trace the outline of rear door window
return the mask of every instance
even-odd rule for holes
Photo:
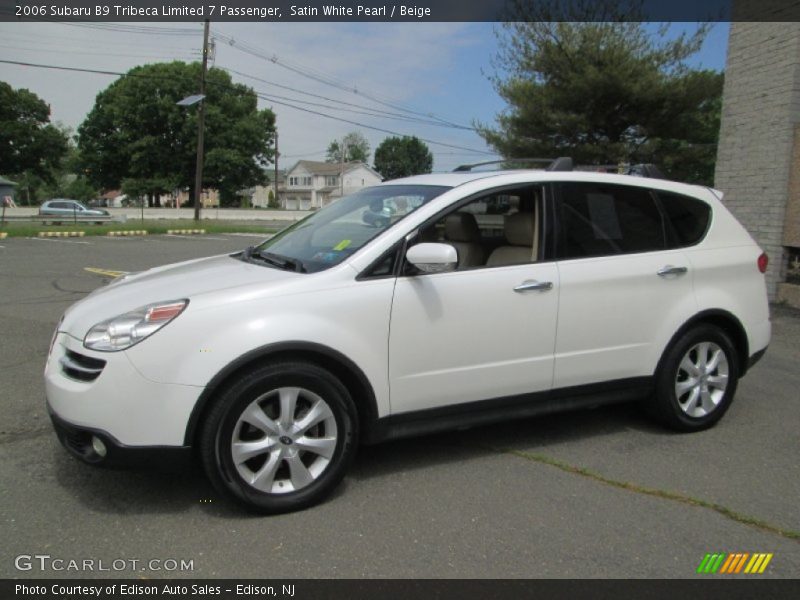
[[[590,183],[559,183],[559,214],[561,223],[559,257],[564,259],[645,252],[662,250],[667,247],[665,225],[651,190],[631,186]]]

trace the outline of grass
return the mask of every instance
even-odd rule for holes
[[[104,236],[110,231],[146,230],[150,235],[157,234],[164,234],[171,229],[204,229],[208,234],[219,233],[262,233],[266,235],[277,232],[276,228],[256,224],[252,221],[235,221],[216,219],[204,219],[197,223],[192,220],[183,219],[175,220],[146,220],[130,219],[124,223],[105,223],[101,225],[90,223],[67,224],[61,225],[45,225],[28,222],[6,222],[0,231],[7,232],[9,237],[34,237],[40,232],[57,231],[55,232],[84,231],[86,236]],[[286,226],[292,223],[287,221]]]
[[[613,479],[587,469],[573,465],[545,455],[507,448],[487,447],[487,449],[503,454],[509,454],[530,461],[554,467],[564,472],[584,477],[612,487],[644,495],[711,510],[735,522],[752,527],[796,541],[800,541],[800,532],[794,530],[783,528],[752,516],[739,513],[723,505],[694,497],[677,492],[646,487],[632,483]]]

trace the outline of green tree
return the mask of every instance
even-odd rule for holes
[[[477,123],[479,132],[501,155],[508,158],[570,156],[581,164],[606,164],[652,162],[660,165],[674,178],[709,184],[712,180],[718,134],[723,75],[714,71],[689,69],[684,62],[699,50],[709,28],[701,25],[695,34],[669,39],[665,26],[653,34],[634,18],[643,15],[640,2],[619,3],[615,0],[566,3],[566,13],[555,14],[546,12],[548,5],[512,0],[511,16],[498,33],[500,44],[492,83],[509,107],[497,117],[496,127]]]
[[[84,168],[93,183],[104,188],[119,188],[124,180],[126,189],[148,196],[152,205],[154,197],[178,188],[188,188],[193,192],[196,161],[197,107],[183,107],[175,105],[179,100],[197,92],[201,67],[199,63],[171,62],[135,67],[99,94],[92,110],[79,128],[79,147]],[[221,197],[238,203],[237,191],[264,183],[264,167],[271,161],[274,153],[275,116],[270,109],[257,110],[257,97],[250,87],[233,83],[225,71],[213,68],[208,71],[205,104],[205,151],[203,187],[219,189]]]
[[[26,89],[14,90],[8,83],[0,81],[0,173],[20,177],[27,173],[28,178],[38,178],[45,181],[53,181],[53,174],[67,150],[68,136],[56,126],[50,123],[50,107],[35,94]]]
[[[375,152],[375,169],[386,179],[394,179],[419,174],[430,173],[433,165],[433,157],[428,147],[416,137],[402,136],[404,137],[388,137],[379,145]]]
[[[370,144],[364,135],[359,132],[350,132],[344,136],[342,140],[333,140],[328,147],[326,157],[326,162],[333,163],[337,163],[342,162],[342,146],[344,146],[344,162],[351,162],[355,161],[368,163],[370,154]]]

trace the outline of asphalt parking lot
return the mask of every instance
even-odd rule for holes
[[[701,434],[677,435],[652,424],[635,406],[618,406],[534,419],[363,448],[342,487],[322,505],[303,512],[274,517],[255,517],[219,498],[198,468],[172,473],[103,470],[86,466],[71,458],[58,444],[45,411],[42,371],[52,330],[64,309],[104,282],[104,277],[85,268],[136,271],[161,264],[235,250],[258,241],[253,236],[217,235],[201,237],[153,236],[146,238],[0,239],[0,385],[0,537],[3,549],[0,577],[162,576],[275,578],[338,577],[462,578],[597,577],[691,578],[706,552],[774,553],[766,573],[757,577],[800,577],[800,393],[800,314],[786,309],[773,309],[774,337],[766,356],[741,383],[735,404],[717,427]],[[134,570],[94,572],[16,569],[15,556],[37,554],[68,560],[193,560],[192,571],[167,572],[139,564]]]

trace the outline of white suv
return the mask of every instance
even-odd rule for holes
[[[57,328],[45,370],[47,402],[60,439],[71,453],[90,463],[155,461],[195,451],[218,490],[263,513],[295,510],[320,501],[342,478],[359,444],[605,403],[638,400],[668,427],[688,432],[712,426],[731,405],[739,377],[764,353],[771,336],[765,281],[766,257],[712,189],[661,180],[609,174],[530,170],[513,172],[432,174],[387,182],[334,202],[253,249],[171,265],[123,277],[70,307]],[[375,221],[373,214],[391,214],[391,219]]]

